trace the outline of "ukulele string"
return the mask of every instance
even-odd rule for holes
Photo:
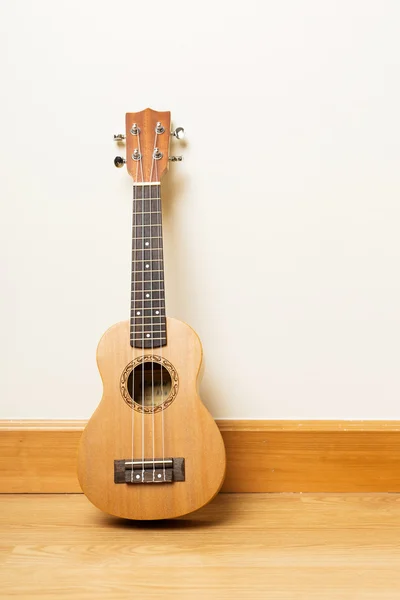
[[[140,167],[142,187],[141,185],[142,213],[141,231],[142,237],[142,262],[142,307],[141,311],[142,317],[142,329],[141,336],[142,340],[141,344],[143,353],[142,360],[142,428],[141,426],[142,434],[142,482],[145,478],[145,456],[144,458],[145,450],[145,424],[144,420],[145,410],[145,399],[144,395],[145,387],[145,376],[144,378],[145,371],[144,350],[145,346],[144,321],[143,315],[144,311],[144,287],[145,287],[143,274],[144,258],[144,224],[143,226],[144,213],[143,209],[144,205],[144,192],[145,188],[144,181],[140,139],[140,128],[138,134],[138,147]]]
[[[135,323],[136,303],[136,264],[135,260],[137,255],[136,248],[137,239],[136,235],[137,215],[137,206],[136,202],[137,198],[136,190],[136,186],[134,183],[133,190],[133,204],[132,227],[132,267],[131,282],[133,289],[132,294],[133,298],[130,309],[131,319],[130,329],[134,328],[130,334],[135,341],[136,333]],[[131,394],[132,404],[131,430],[132,436],[132,449],[131,447],[132,459],[131,482],[132,484],[134,472],[133,466],[134,458],[134,424],[135,402],[135,369],[133,368],[135,355],[134,342],[132,345],[132,390]],[[136,184],[138,180],[138,164],[136,164]]]
[[[163,405],[164,399],[163,376],[163,358],[162,347],[164,329],[163,326],[165,320],[165,327],[166,325],[165,317],[162,315],[161,298],[161,282],[163,285],[163,295],[165,286],[164,281],[164,276],[162,282],[160,276],[158,298],[159,327],[160,333],[159,332],[160,374],[160,388],[161,420],[162,446],[162,459],[163,481],[166,481],[165,464],[165,447],[164,424],[164,410]],[[159,224],[160,230],[157,238],[158,242],[157,247],[157,263],[163,266],[157,269],[159,273],[164,273],[163,255],[162,220],[161,197],[161,188],[158,175],[157,162],[156,164],[156,178],[159,184],[157,188],[156,213],[159,217]]]
[[[153,186],[150,184],[149,197],[149,209],[150,216],[149,220],[150,226],[150,258],[149,262],[150,278],[150,307],[151,317],[150,319],[151,323],[150,328],[152,339],[151,347],[152,347],[151,371],[152,385],[152,402],[151,406],[152,410],[152,446],[153,468],[153,483],[155,480],[155,415],[154,411],[155,407],[154,396],[154,339],[153,306],[153,247],[152,224],[152,218]],[[158,134],[156,127],[150,175],[150,183],[152,183],[153,172],[153,168],[157,178],[157,168],[155,156],[155,149],[157,146],[157,138]]]
[[[162,441],[162,459],[163,479],[164,483],[166,481],[165,458],[165,436],[164,413],[164,409],[163,405],[164,401],[163,376],[163,345],[162,347],[163,337],[161,332],[160,334],[160,379],[161,401],[161,419]],[[161,186],[159,186],[158,193],[157,207],[160,218],[160,233],[158,255],[162,259],[159,259],[162,266],[162,272],[164,273],[163,241],[161,233],[162,231],[162,216],[161,193]],[[159,291],[159,300],[158,305],[160,313],[160,330],[163,330],[163,324],[165,324],[165,339],[166,335],[167,322],[165,314],[165,289],[164,276],[163,278],[163,295],[164,301],[163,305],[164,309],[164,315],[162,315],[161,300],[161,291]]]
[[[155,452],[155,408],[153,405],[153,434],[154,438],[153,453],[153,459]],[[158,176],[158,169],[157,162],[155,162],[155,179],[157,183],[159,179]],[[160,185],[156,185],[156,191],[157,189],[156,196],[158,197],[160,189]],[[161,279],[160,275],[160,271],[161,270],[157,269],[158,274],[158,278]],[[157,248],[159,244],[159,235],[157,238]],[[157,231],[159,232],[158,228],[159,224],[157,222]],[[161,401],[162,399],[162,386],[161,388]],[[158,211],[156,209],[155,214],[158,215]],[[162,371],[162,367],[160,364],[160,371]],[[160,288],[161,281],[158,282]],[[156,144],[157,142],[157,137],[158,133],[156,136]],[[157,209],[157,200],[155,203]],[[161,337],[161,333],[159,333],[160,339]],[[153,305],[152,307],[152,314],[153,312]],[[152,253],[152,259],[153,257],[153,251]],[[161,327],[158,328],[161,330]],[[161,342],[161,339],[158,341]],[[159,306],[159,304],[155,303]],[[158,264],[158,258],[157,261]],[[158,250],[157,253],[158,255]],[[153,300],[153,295],[152,298]]]

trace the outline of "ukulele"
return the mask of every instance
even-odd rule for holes
[[[184,322],[165,316],[165,297],[161,197],[161,178],[168,169],[169,160],[181,160],[181,157],[170,157],[170,113],[148,110],[126,114],[126,133],[113,136],[117,141],[126,140],[126,159],[117,156],[114,162],[117,167],[126,166],[133,183],[132,258],[130,320],[115,324],[105,332],[98,345],[97,362],[103,383],[102,400],[85,428],[81,438],[78,456],[78,476],[83,492],[94,505],[105,512],[123,518],[139,520],[165,519],[181,516],[201,508],[217,494],[224,480],[226,464],[224,443],[217,425],[201,401],[198,391],[199,375],[202,359],[202,348],[199,338],[193,329]],[[172,135],[182,138],[183,128],[177,128]]]

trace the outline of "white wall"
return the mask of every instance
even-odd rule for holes
[[[202,338],[206,360],[202,394],[214,417],[251,418],[400,418],[400,248],[399,3],[382,0],[227,2],[173,2],[20,0],[0,3],[1,250],[4,257],[1,283],[0,418],[87,418],[94,411],[102,392],[95,362],[96,343],[106,327],[129,316],[131,182],[127,172],[113,168],[113,134],[123,130],[125,112],[152,108],[171,111],[176,125],[185,125],[188,137],[184,164],[172,165],[164,191],[168,314],[189,322]]]

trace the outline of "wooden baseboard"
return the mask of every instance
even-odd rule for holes
[[[400,492],[400,421],[271,421],[219,420],[218,424],[223,436],[227,451],[227,476],[222,491],[229,492]],[[85,421],[0,421],[0,493],[72,493],[81,491],[76,475],[76,456],[78,443]]]

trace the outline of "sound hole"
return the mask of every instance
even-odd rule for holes
[[[158,363],[150,361],[137,365],[129,375],[127,385],[130,397],[141,407],[156,407],[164,403],[170,394],[172,383],[171,377],[167,369]]]

